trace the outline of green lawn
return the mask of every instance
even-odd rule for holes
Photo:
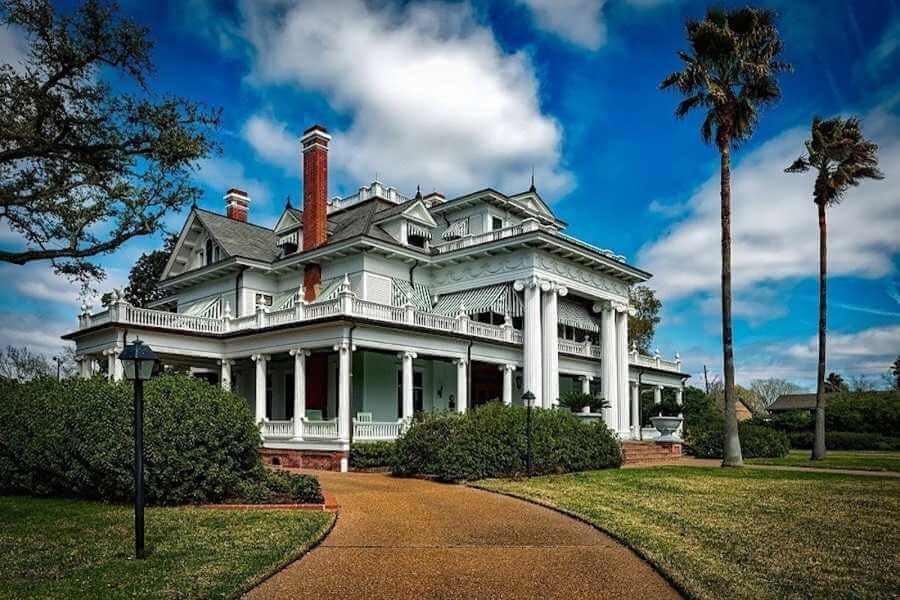
[[[878,451],[828,451],[824,460],[810,461],[810,450],[791,450],[787,457],[775,459],[747,459],[748,464],[782,465],[789,466],[826,468],[833,469],[851,469],[875,471],[895,471],[900,472],[900,452]]]
[[[900,480],[892,478],[849,476],[830,473],[673,467],[615,470],[536,478],[523,481],[491,480],[479,483],[484,487],[542,501],[578,514],[626,542],[658,567],[691,596],[699,598],[725,598],[890,597],[900,592]]]
[[[334,517],[331,513],[293,510],[224,510],[196,508],[148,508],[146,514],[146,543],[149,554],[145,561],[133,559],[133,514],[130,506],[104,504],[99,502],[0,496],[0,598],[224,598],[233,597],[263,577],[297,557],[324,534]]]

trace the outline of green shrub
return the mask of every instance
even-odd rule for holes
[[[526,408],[491,403],[466,413],[435,413],[419,415],[396,443],[394,473],[400,475],[427,475],[446,481],[473,480],[492,477],[518,476],[527,472]],[[571,472],[620,466],[622,460],[618,443],[604,423],[585,423],[566,411],[533,409],[532,414],[532,473],[537,474]]]
[[[270,503],[297,503],[318,504],[324,502],[318,480],[311,476],[270,470],[261,467],[259,477],[242,480],[238,483],[236,496],[231,500],[255,504]]]
[[[24,383],[0,381],[0,491],[124,501],[133,497],[133,388],[130,382],[110,383],[99,377],[88,380],[73,379],[60,382],[47,378]],[[148,503],[163,504],[217,502],[236,496],[244,483],[260,480],[264,473],[258,453],[260,434],[245,400],[198,379],[182,376],[162,376],[145,384],[144,442],[145,446],[145,490]]]
[[[394,460],[395,446],[395,442],[391,441],[376,441],[372,442],[356,442],[351,445],[350,456],[350,464],[351,468],[360,469],[373,469],[388,468],[392,466]]]
[[[830,450],[863,450],[886,451],[900,451],[900,437],[886,436],[874,433],[826,431],[826,447]],[[814,434],[808,431],[788,432],[791,448],[798,449],[812,449]]]
[[[752,424],[747,422],[740,422],[739,427],[739,433],[743,458],[770,458],[786,456],[790,448],[787,434],[770,428]],[[724,432],[724,424],[716,424],[706,427],[696,427],[686,434],[685,443],[697,458],[722,458],[723,454]]]
[[[829,396],[826,411],[826,431],[845,432],[876,433],[886,436],[894,436],[900,428],[900,391],[871,391],[869,392],[847,392]]]
[[[602,397],[575,391],[570,391],[562,394],[559,399],[559,405],[569,410],[574,413],[580,413],[586,405],[590,407],[590,411],[594,413],[600,412],[601,410],[610,406],[609,402]]]

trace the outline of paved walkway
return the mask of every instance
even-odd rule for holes
[[[660,575],[628,549],[590,526],[545,508],[514,499],[458,485],[445,485],[419,480],[399,479],[379,474],[343,473],[316,473],[325,489],[333,493],[340,507],[337,524],[325,541],[317,548],[249,593],[252,599],[287,598],[499,598],[619,598],[623,597],[678,598],[678,594]]]
[[[810,467],[805,467],[786,465],[772,465],[750,464],[745,462],[744,468],[751,469],[825,473],[877,477],[900,478],[900,472],[888,471],[876,471],[853,469]],[[721,468],[721,459],[702,459],[690,457],[685,457],[674,461],[624,465],[623,468],[634,469],[673,465],[712,468]]]

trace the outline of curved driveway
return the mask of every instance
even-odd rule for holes
[[[316,473],[325,488],[333,494],[341,508],[335,528],[320,546],[250,592],[249,598],[365,598],[591,598],[636,597],[677,598],[678,594],[660,575],[628,549],[592,527],[545,508],[522,501],[458,485],[446,485],[411,479],[399,479],[379,474],[341,473]]]

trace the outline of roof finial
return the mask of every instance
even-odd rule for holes
[[[531,192],[536,192],[535,181],[535,172],[534,167],[532,164],[531,175],[531,184],[529,190]]]
[[[417,190],[414,199],[422,199],[422,195],[421,192],[420,187],[421,186],[417,185]]]
[[[289,194],[286,198],[285,208],[287,209],[292,208],[291,198]]]

